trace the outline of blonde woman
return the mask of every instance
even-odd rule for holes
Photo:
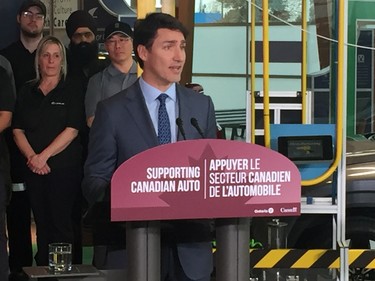
[[[67,67],[65,49],[60,40],[55,37],[47,36],[41,40],[36,51],[35,66],[37,75],[36,79],[26,84],[18,94],[13,123],[13,132],[15,141],[26,160],[29,169],[26,178],[26,184],[29,191],[31,205],[36,223],[38,252],[35,257],[37,265],[48,265],[48,244],[52,242],[74,242],[74,235],[72,217],[76,216],[75,212],[74,203],[80,193],[81,175],[81,146],[78,137],[79,130],[84,123],[84,113],[82,95],[79,85],[65,79]],[[73,251],[81,251],[81,249],[73,249]]]

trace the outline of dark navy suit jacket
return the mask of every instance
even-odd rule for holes
[[[108,99],[104,100],[98,104],[93,124],[90,131],[89,152],[85,167],[85,175],[83,185],[83,193],[90,204],[100,199],[109,187],[110,180],[114,172],[124,161],[141,152],[158,145],[158,139],[147,108],[138,80],[133,85]],[[210,228],[208,220],[186,220],[184,221],[167,221],[168,229],[166,237],[172,237],[177,246],[179,259],[186,275],[192,279],[198,279],[208,275],[212,269],[212,260]],[[179,116],[183,122],[186,139],[198,139],[202,138],[198,131],[190,123],[191,118],[196,118],[205,138],[216,138],[216,124],[214,108],[211,98],[188,89],[177,84],[176,92],[179,108]],[[182,135],[178,133],[177,140],[183,140]],[[187,204],[189,208],[194,207]]]

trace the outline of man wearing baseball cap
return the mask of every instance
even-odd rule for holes
[[[96,107],[98,102],[111,96],[127,88],[135,82],[137,78],[137,65],[132,56],[133,50],[133,32],[131,28],[128,24],[117,21],[110,24],[106,27],[104,35],[105,41],[105,49],[107,50],[111,64],[102,71],[94,75],[89,81],[85,99],[86,118],[88,126],[90,127],[94,119]],[[97,219],[93,223],[93,233],[94,251],[93,264],[100,269],[106,269],[116,267],[126,263],[125,241],[124,237],[117,234],[124,232],[123,225],[110,223],[109,221]],[[109,206],[102,206],[109,211]]]
[[[26,12],[30,12],[30,7],[38,7],[40,10],[40,12],[35,14],[35,16],[41,18],[39,19],[44,19],[46,15],[46,7],[44,3],[39,0],[28,0],[24,2],[23,2],[19,10],[19,15],[24,15],[22,14]],[[30,14],[29,15],[30,17]]]
[[[21,5],[17,17],[17,21],[20,26],[20,39],[7,47],[0,52],[3,55],[8,59],[12,66],[15,78],[16,88],[18,90],[22,87],[25,82],[35,78],[36,76],[34,65],[35,53],[38,43],[42,39],[46,13],[46,7],[43,2],[36,0],[26,0]]]
[[[32,244],[31,235],[31,211],[28,192],[24,182],[27,167],[23,156],[15,144],[13,138],[11,130],[5,131],[5,138],[9,148],[11,177],[12,181],[12,191],[11,200],[7,208],[7,224],[9,247],[9,263],[11,274],[8,280],[24,280],[24,276],[22,272],[22,267],[31,266],[33,262]],[[43,29],[45,24],[46,6],[39,0],[26,0],[21,5],[18,11],[16,18],[20,28],[20,39],[12,43],[0,52],[10,63],[13,71],[16,89],[17,91],[28,81],[36,78],[35,67],[35,58],[37,46],[43,36]]]
[[[116,21],[107,26],[104,33],[105,43],[105,48],[108,53],[111,64],[106,68],[92,77],[89,82],[85,98],[85,104],[87,123],[90,128],[94,119],[95,111],[97,103],[101,100],[109,97],[130,86],[137,78],[137,68],[136,63],[133,59],[132,55],[133,51],[133,32],[130,26],[123,22]]]

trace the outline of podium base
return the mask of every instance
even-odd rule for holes
[[[248,281],[250,274],[249,238],[250,236],[250,218],[231,218],[229,219],[216,219],[216,238],[217,242],[216,261],[216,281]]]

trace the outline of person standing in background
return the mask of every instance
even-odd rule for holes
[[[91,127],[95,114],[96,106],[99,101],[109,97],[125,89],[135,82],[137,78],[137,65],[132,56],[133,50],[133,32],[130,26],[125,23],[116,21],[107,26],[104,33],[105,39],[105,48],[108,53],[111,64],[102,71],[90,78],[85,97],[85,104],[87,125]]]
[[[0,52],[11,64],[15,80],[17,92],[26,82],[35,79],[36,75],[34,67],[35,52],[38,44],[43,36],[43,30],[45,22],[46,10],[44,3],[38,0],[26,0],[20,7],[17,19],[20,29],[20,36],[19,40],[12,43],[1,51]]]
[[[7,246],[6,227],[6,207],[8,203],[11,190],[11,185],[9,156],[6,143],[3,134],[5,129],[10,126],[11,123],[12,113],[14,109],[15,99],[15,92],[8,73],[3,67],[0,67],[0,280],[8,280],[9,270]]]
[[[104,69],[106,65],[105,62],[98,59],[98,54],[99,46],[96,39],[97,29],[94,19],[88,12],[81,10],[77,10],[70,15],[66,22],[66,33],[70,40],[68,48],[67,58],[68,62],[68,75],[80,81],[83,87],[84,93],[86,92],[88,82],[91,77],[98,72]]]
[[[81,156],[82,148],[77,134],[84,123],[84,111],[81,99],[80,86],[74,81],[66,79],[67,66],[66,62],[65,47],[56,37],[46,36],[40,42],[37,49],[35,63],[35,69],[38,77],[25,85],[18,94],[12,125],[15,142],[25,158],[28,168],[25,178],[29,190],[31,206],[34,214],[37,232],[37,253],[35,257],[38,266],[48,266],[48,243],[65,242],[73,244],[73,257],[75,252],[82,252],[82,248],[76,248],[75,241],[75,235],[73,218],[80,216],[80,214],[74,214],[75,210],[74,205],[80,193],[82,175]]]
[[[127,88],[137,80],[137,64],[133,59],[133,32],[130,26],[126,23],[117,21],[107,26],[104,33],[105,40],[104,45],[109,57],[111,64],[102,71],[94,75],[89,81],[86,93],[85,100],[86,118],[87,124],[90,128],[94,119],[96,106],[98,102],[111,96]]]
[[[70,80],[75,80],[80,85],[81,89],[79,92],[82,104],[84,109],[85,92],[86,93],[88,81],[92,76],[106,67],[106,63],[98,59],[98,43],[96,39],[97,29],[94,18],[87,12],[83,10],[77,10],[70,15],[66,22],[66,31],[67,35],[70,40],[67,53],[68,73],[67,75]],[[77,214],[81,214],[73,219],[74,221],[75,240],[76,248],[82,248],[82,214],[86,204],[81,195],[77,197],[77,202],[75,202],[75,208],[78,210],[72,213]],[[87,156],[87,152],[89,129],[88,125],[84,125],[79,132],[81,144],[82,144],[82,168]],[[73,258],[73,263],[77,264],[82,263],[82,253],[75,252]]]
[[[31,212],[29,198],[27,188],[25,185],[25,173],[27,168],[24,160],[19,150],[14,142],[11,130],[6,130],[5,135],[6,140],[9,149],[10,155],[12,186],[12,193],[11,200],[7,209],[7,226],[9,242],[9,264],[11,273],[10,280],[23,280],[22,267],[32,265],[33,257],[31,235]],[[17,21],[20,28],[20,35],[19,40],[14,42],[0,52],[10,63],[13,71],[16,90],[17,93],[26,82],[35,79],[36,75],[34,65],[36,49],[38,44],[43,36],[43,30],[45,22],[46,10],[44,3],[38,0],[27,0],[22,3],[17,16]]]
[[[88,127],[91,127],[95,114],[97,103],[102,100],[110,97],[133,84],[137,78],[137,65],[132,56],[133,48],[133,32],[130,26],[125,23],[117,21],[108,25],[105,30],[105,47],[108,52],[111,64],[102,71],[90,78],[85,98],[86,119]],[[116,234],[122,229],[122,224],[111,224],[109,220],[96,218],[94,217],[91,223],[92,227],[93,241],[94,246],[93,265],[99,269],[106,269],[108,261],[106,256],[111,249],[121,249],[125,248],[125,243],[124,238]],[[109,209],[109,206],[101,211],[102,214]]]

